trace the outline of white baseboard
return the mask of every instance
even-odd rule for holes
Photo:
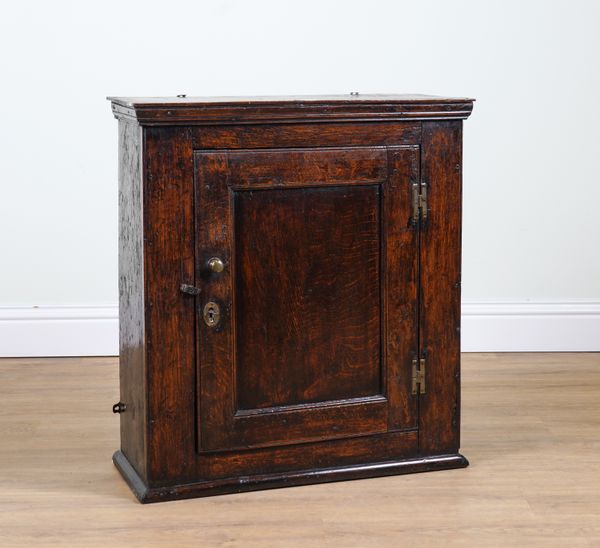
[[[102,356],[118,354],[118,305],[107,306],[63,306],[41,307],[0,307],[0,356],[5,357],[79,356]]]
[[[557,302],[464,302],[462,312],[462,351],[467,352],[509,352],[566,351],[600,351],[600,301],[561,301]],[[118,355],[118,307],[114,305],[102,306],[4,307],[0,307],[0,357],[85,356]]]
[[[600,351],[600,301],[577,301],[533,302],[464,302],[462,306],[461,348],[463,352],[551,352],[574,351]]]

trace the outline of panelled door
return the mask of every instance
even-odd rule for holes
[[[418,232],[413,225],[412,187],[419,179],[419,146],[413,146],[195,151],[196,285],[201,288],[196,325],[197,338],[198,450],[204,452],[290,444],[418,428],[417,399],[411,392],[412,364],[418,349]]]

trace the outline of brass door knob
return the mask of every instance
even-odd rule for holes
[[[210,259],[209,259],[207,263],[208,268],[213,272],[218,273],[222,272],[224,269],[224,265],[223,261],[219,258],[218,257],[214,257]]]

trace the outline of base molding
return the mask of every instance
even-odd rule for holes
[[[212,480],[167,487],[148,487],[140,477],[120,450],[113,454],[113,462],[137,498],[142,503],[148,503],[218,495],[329,482],[433,471],[468,467],[469,462],[462,454],[453,454],[383,462],[319,469],[314,469],[272,474],[264,474]]]
[[[570,301],[536,302],[462,302],[461,352],[591,352],[600,351],[600,301],[590,300],[574,300]]]
[[[0,307],[0,357],[93,356],[110,356],[118,354],[119,336],[118,306],[114,305],[60,306],[36,306]]]

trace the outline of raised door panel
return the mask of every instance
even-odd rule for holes
[[[216,451],[323,440],[416,428],[416,404],[410,393],[410,363],[417,346],[417,235],[410,222],[410,183],[418,174],[418,147],[335,148],[195,153],[197,283],[202,287],[197,325],[198,399],[198,438],[200,451]],[[218,324],[207,326],[201,313],[208,302],[214,302],[220,309]],[[211,272],[205,265],[215,255],[226,265],[222,272]]]
[[[380,345],[380,253],[379,184],[355,187],[303,188],[234,192],[235,223],[236,307],[236,382],[237,410],[244,411],[377,395],[381,394]]]

